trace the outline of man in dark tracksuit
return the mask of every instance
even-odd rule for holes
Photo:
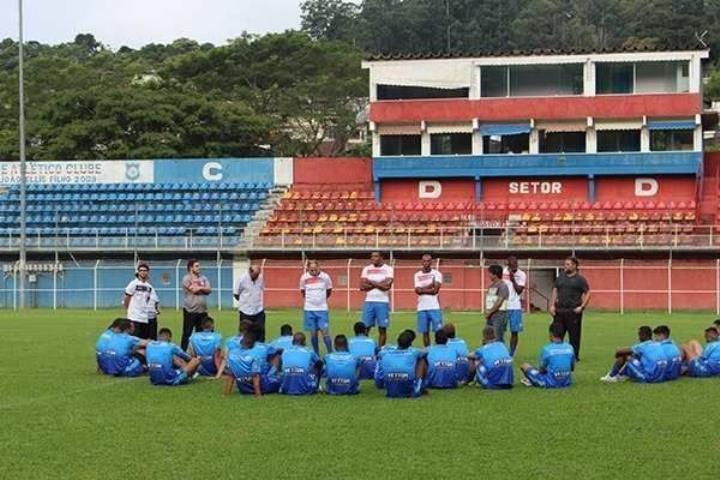
[[[569,337],[569,343],[574,347],[576,359],[579,360],[582,323],[582,314],[590,300],[590,289],[587,281],[578,271],[580,262],[574,257],[568,257],[564,263],[564,269],[555,281],[550,306],[550,313],[553,317],[553,322],[558,323],[563,326],[563,338],[566,331]]]

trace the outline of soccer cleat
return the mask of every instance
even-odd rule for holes
[[[624,382],[628,380],[629,378],[628,376],[624,375],[618,375],[615,377],[617,382]]]
[[[527,387],[531,387],[532,385],[530,381],[528,379],[524,378],[522,379],[521,380],[521,384],[522,384]]]
[[[195,372],[192,376],[191,378],[194,379],[198,378],[200,375],[200,373],[199,372]]]
[[[619,381],[618,380],[617,376],[610,376],[609,374],[600,378],[600,381],[604,383],[616,383]]]

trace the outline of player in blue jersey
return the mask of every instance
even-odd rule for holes
[[[688,376],[702,378],[709,377],[720,376],[720,332],[714,325],[705,330],[705,336],[706,344],[704,348],[696,340],[692,340],[682,346],[683,354],[684,368],[685,372]]]
[[[483,346],[477,349],[471,356],[471,373],[474,377],[475,381],[483,388],[488,389],[508,389],[512,388],[514,381],[514,375],[512,361],[512,357],[508,349],[503,342],[497,340],[495,336],[495,331],[493,327],[485,327],[483,331]]]
[[[526,378],[522,379],[522,383],[527,386],[543,388],[560,388],[569,387],[572,382],[572,372],[575,366],[575,355],[573,347],[568,343],[563,341],[565,331],[563,325],[558,323],[551,323],[549,330],[550,342],[541,349],[540,362],[537,368],[527,363],[520,367]]]
[[[682,370],[682,352],[676,344],[670,337],[670,328],[665,325],[660,325],[653,330],[655,341],[661,345],[665,356],[666,364],[664,379],[667,381],[676,380],[681,376]]]
[[[457,388],[458,383],[456,366],[458,359],[458,355],[457,351],[447,345],[448,338],[446,332],[442,329],[435,331],[435,344],[426,350],[427,372],[425,384],[428,388],[442,389]]]
[[[639,342],[632,346],[618,349],[615,354],[616,361],[608,374],[599,380],[608,383],[615,383],[629,379],[644,383],[658,383],[664,381],[667,362],[663,348],[661,344],[652,340],[652,329],[648,326],[641,326],[638,330],[638,336]]]
[[[447,345],[458,353],[458,359],[456,365],[456,374],[459,382],[463,384],[469,381],[470,377],[470,365],[468,357],[469,351],[467,344],[464,339],[456,337],[456,330],[454,324],[449,322],[443,326],[448,338]]]
[[[158,340],[148,343],[146,351],[150,380],[153,385],[160,385],[173,386],[185,384],[197,371],[200,365],[200,359],[191,357],[177,345],[171,342],[172,336],[171,330],[167,328],[161,328],[158,333]]]
[[[252,394],[259,397],[265,394],[277,393],[280,387],[279,360],[279,354],[272,346],[258,341],[261,333],[262,326],[248,322],[244,322],[244,331],[240,348],[234,349],[229,353],[227,362],[228,368],[224,390],[225,395],[229,395],[233,389],[233,385],[237,386],[238,391],[243,394]]]
[[[359,393],[358,373],[360,361],[349,352],[348,343],[348,338],[344,335],[337,335],[334,340],[334,351],[326,355],[324,359],[324,371],[327,378],[326,383],[326,393],[333,395],[349,395]]]
[[[292,345],[293,337],[293,327],[288,324],[283,324],[280,329],[280,336],[274,339],[270,344],[275,350],[280,351],[288,348]]]
[[[359,362],[359,379],[372,379],[376,368],[377,360],[377,345],[374,339],[368,336],[368,330],[363,322],[355,322],[353,329],[356,336],[349,338],[349,351]]]
[[[241,322],[239,327],[240,329],[237,335],[232,336],[225,339],[221,353],[221,360],[217,370],[216,379],[220,379],[222,375],[227,374],[227,363],[229,355],[233,350],[240,349],[242,345],[242,341],[245,329],[249,328],[254,323],[246,320]]]
[[[313,350],[306,347],[306,338],[303,332],[296,332],[293,337],[293,345],[289,348],[283,351],[281,358],[281,366],[282,370],[281,379],[280,393],[291,395],[304,395],[313,394],[317,392],[319,385],[319,380],[322,367],[322,362],[318,356]]]
[[[222,335],[214,331],[214,320],[210,317],[206,317],[202,323],[202,331],[193,333],[190,337],[189,342],[189,348],[188,352],[190,356],[198,357],[201,361],[200,367],[198,371],[202,376],[216,376],[222,361]]]
[[[405,330],[398,336],[397,348],[393,348],[381,350],[378,362],[382,375],[383,384],[386,391],[386,396],[392,398],[400,398],[417,397],[424,393],[424,380],[427,369],[427,364],[422,352],[412,347],[412,343],[415,337],[414,332]]]
[[[104,331],[96,346],[96,356],[99,368],[102,373],[115,376],[136,377],[146,372],[144,349],[147,344],[147,340],[142,340],[132,335],[133,327],[132,322],[126,319],[118,319],[117,323],[113,322],[114,328]]]
[[[96,343],[95,349],[96,353],[97,370],[99,373],[103,373],[104,355],[110,342],[114,335],[120,333],[120,326],[125,319],[121,318],[116,318],[106,330],[102,332]]]

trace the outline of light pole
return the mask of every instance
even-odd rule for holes
[[[26,293],[25,289],[26,281],[25,275],[26,269],[26,167],[25,130],[24,91],[24,53],[23,44],[24,40],[23,35],[23,0],[18,0],[19,47],[19,62],[18,66],[19,78],[19,137],[20,159],[20,235],[19,258],[19,308],[24,310],[26,303]]]

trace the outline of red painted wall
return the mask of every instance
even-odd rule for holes
[[[475,196],[475,188],[474,181],[465,179],[448,179],[438,180],[441,187],[441,194],[439,198],[427,199],[429,198],[420,198],[419,189],[420,180],[402,179],[404,180],[386,180],[381,183],[381,193],[383,201],[417,201],[424,202],[461,201],[472,201]]]
[[[668,176],[658,177],[649,176],[647,177],[615,177],[601,178],[596,180],[596,199],[599,201],[614,201],[620,199],[630,199],[648,201],[691,201],[696,199],[697,183],[696,177],[692,176]],[[651,178],[657,180],[659,189],[656,194],[652,196],[636,196],[635,191],[635,183],[637,178]]]
[[[587,178],[497,178],[483,179],[483,199],[487,200],[535,201],[570,200],[587,201]]]
[[[555,120],[568,119],[583,119],[589,116],[600,118],[639,118],[643,116],[667,117],[692,116],[702,112],[701,97],[697,94],[662,94],[660,95],[622,95],[587,97],[499,98],[489,98],[477,100],[456,99],[450,100],[418,100],[384,101],[373,102],[370,106],[370,120],[380,123],[389,123],[431,121],[462,121],[477,118],[481,121],[505,121],[535,119]]]
[[[342,157],[313,157],[301,158],[294,158],[294,184],[361,184],[372,184],[372,158]]]

